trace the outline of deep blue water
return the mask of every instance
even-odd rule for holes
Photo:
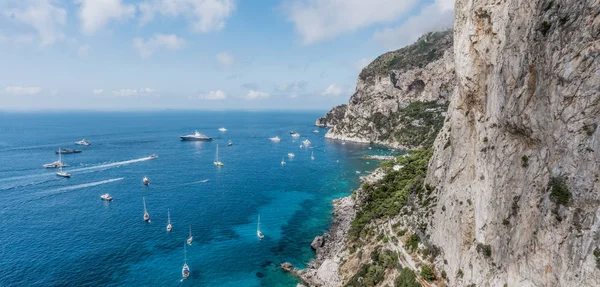
[[[314,255],[309,245],[313,237],[327,230],[331,217],[331,200],[348,194],[359,185],[357,170],[363,173],[376,167],[376,162],[367,162],[359,157],[368,151],[367,146],[324,140],[325,128],[314,134],[312,125],[320,112],[163,112],[109,113],[0,113],[0,203],[0,286],[296,286],[296,279],[280,271],[279,264],[286,260],[303,267]],[[70,179],[56,177],[55,170],[41,168],[43,164],[58,160],[54,152],[58,147],[83,149],[82,153],[62,156],[70,166],[64,170],[72,174]],[[188,235],[188,225],[192,226],[195,241],[187,249],[188,264],[192,271],[191,277],[180,283],[184,241]],[[213,142],[183,142],[177,137],[197,130],[215,138]],[[212,164],[217,143],[224,166],[219,168]],[[151,222],[143,222],[142,196],[146,199]],[[258,213],[265,238],[260,240],[255,236]],[[73,145],[83,137],[93,142],[89,148]],[[169,208],[174,231],[167,233],[165,229]],[[104,203],[98,196],[109,192],[114,198],[114,202]],[[310,149],[300,149],[300,141],[307,138],[313,143]],[[291,129],[303,136],[295,140],[289,135]],[[268,138],[277,135],[283,140],[279,143],[270,142]],[[151,186],[145,187],[140,180],[147,175]],[[293,160],[286,157],[288,151],[297,154]],[[147,160],[150,154],[157,154],[159,159]],[[288,164],[282,167],[280,163],[284,155]],[[227,133],[216,130],[222,126],[228,128]],[[233,140],[233,147],[227,147],[227,140]],[[315,161],[309,158],[314,151]]]

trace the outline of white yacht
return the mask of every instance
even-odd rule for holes
[[[59,165],[58,167],[59,169],[57,173],[56,174],[61,177],[70,178],[71,176],[72,175],[68,173],[63,171],[62,169],[62,165]],[[61,155],[61,153],[59,153],[59,162],[62,162]]]
[[[304,146],[308,146],[307,147],[312,143],[307,139],[302,142]]]
[[[257,233],[258,238],[260,239],[264,238],[264,234],[260,231],[260,215],[258,215]]]
[[[111,201],[114,199],[107,193],[102,195],[101,194],[100,198],[105,201]]]
[[[67,167],[68,165],[63,162],[59,160],[48,164],[44,164],[43,167],[46,168],[52,168]]]
[[[297,137],[295,138],[300,137],[300,134],[298,133],[292,133],[291,136],[293,137]]]
[[[187,240],[187,244],[191,246],[192,242],[193,242],[193,238],[191,230],[191,225],[189,225],[189,236]]]
[[[171,232],[172,228],[172,226],[170,220],[170,211],[168,208],[168,224],[166,228],[167,232]]]
[[[311,152],[311,160],[312,160],[316,159],[314,157],[314,152],[315,151]]]
[[[222,128],[217,129],[222,132],[226,132],[228,130],[224,127],[220,127]]]
[[[88,146],[92,144],[84,138],[85,139],[83,139],[80,141],[75,142],[76,145]]]
[[[232,146],[232,142],[230,139],[228,142],[228,146]]]
[[[182,268],[182,275],[183,279],[185,279],[189,277],[190,273],[190,269],[188,265],[187,264],[187,255],[186,246],[184,243],[184,264]]]
[[[282,140],[277,136],[273,137],[268,139],[272,141],[275,142],[279,142]]]
[[[317,129],[313,130],[313,133],[319,133],[319,130],[315,130]]]
[[[149,180],[145,175],[143,179],[143,184],[145,185],[149,185],[150,181],[149,183]]]
[[[149,222],[150,222],[150,217],[148,212],[147,211],[145,201],[145,197],[143,197],[144,213],[143,217],[144,221]]]
[[[218,153],[218,145],[217,145],[215,158],[213,163],[214,163],[215,166],[219,166],[219,167],[224,165],[220,160],[219,162]]]
[[[296,155],[292,153],[288,153],[288,157],[290,158],[294,158],[295,156]]]
[[[194,134],[192,135],[179,136],[182,141],[212,141],[213,139],[207,136],[200,133],[196,130]]]

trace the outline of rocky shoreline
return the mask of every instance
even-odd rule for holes
[[[347,236],[351,223],[356,216],[358,204],[354,196],[350,195],[345,197],[333,200],[333,217],[329,231],[315,238],[310,246],[317,251],[314,259],[308,263],[308,267],[304,269],[297,269],[287,262],[281,264],[282,269],[293,274],[310,286],[329,287],[335,287],[339,286],[343,283],[343,279],[339,273],[339,268],[342,260],[347,254],[347,250],[345,245]],[[362,183],[372,183],[383,177],[384,172],[380,167],[368,175],[360,178]],[[360,187],[356,192],[360,194]]]

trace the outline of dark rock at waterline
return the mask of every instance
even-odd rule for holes
[[[316,236],[313,240],[311,244],[311,248],[314,250],[318,250],[316,249],[323,247],[325,241],[323,236]]]

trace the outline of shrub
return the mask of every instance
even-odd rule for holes
[[[410,269],[408,268],[402,268],[399,273],[395,280],[394,285],[396,287],[421,287],[421,284],[417,282],[415,273]]]
[[[422,265],[421,268],[421,276],[424,280],[429,281],[433,281],[437,278],[436,277],[432,269],[427,265]]]
[[[596,267],[600,269],[600,249],[597,247],[596,247],[593,252],[594,257],[595,255],[596,261]]]
[[[551,27],[551,23],[550,25],[547,21],[545,21],[541,24],[540,31],[545,37],[549,31]]]
[[[508,218],[507,218],[503,220],[502,224],[506,226],[510,225],[510,222]]]
[[[485,245],[481,243],[478,243],[476,249],[480,254],[481,252],[484,256],[489,257],[491,257],[492,253],[492,250],[490,245],[489,244],[485,244]]]
[[[418,244],[420,240],[419,236],[417,234],[413,234],[407,239],[406,244],[407,248],[412,251],[414,251],[418,248]]]
[[[459,269],[457,273],[457,277],[462,278],[463,278],[464,274],[462,270],[463,269]]]
[[[572,196],[569,190],[564,181],[564,179],[556,177],[552,177],[549,182],[549,186],[551,190],[550,199],[558,205],[567,205],[570,201]]]
[[[407,231],[406,229],[401,229],[403,230],[398,231],[397,235],[400,237],[405,235]]]
[[[528,156],[524,155],[521,158],[521,166],[525,168],[528,167]]]

